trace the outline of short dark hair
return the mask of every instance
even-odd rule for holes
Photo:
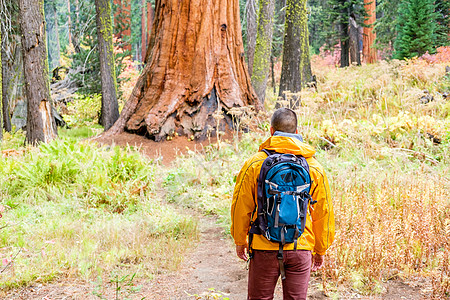
[[[271,120],[271,127],[276,131],[280,131],[288,133],[295,133],[297,129],[297,117],[296,113],[292,110],[288,108],[278,108],[273,114]]]

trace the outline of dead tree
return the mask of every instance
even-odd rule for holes
[[[36,144],[40,142],[49,142],[57,136],[56,125],[52,113],[48,76],[45,23],[43,12],[43,0],[19,0],[19,12],[20,26],[22,34],[22,51],[24,62],[24,73],[26,84],[26,93],[28,101],[27,108],[27,116],[26,139],[29,144]]]

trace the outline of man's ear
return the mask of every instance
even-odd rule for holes
[[[272,137],[274,135],[275,131],[273,127],[270,127],[270,132]]]

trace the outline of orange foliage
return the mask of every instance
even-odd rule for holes
[[[445,63],[450,62],[450,46],[442,46],[444,47],[439,47],[436,54],[429,54],[428,52],[420,58],[431,64],[441,63]]]

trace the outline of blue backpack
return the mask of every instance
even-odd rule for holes
[[[280,270],[282,279],[284,279],[283,250],[283,246],[287,243],[294,243],[294,250],[297,250],[297,239],[301,236],[304,231],[308,207],[309,203],[314,204],[310,195],[311,179],[309,172],[309,167],[304,157],[291,154],[285,154],[272,152],[265,149],[263,150],[268,156],[263,162],[257,183],[257,218],[251,225],[249,239],[250,250],[253,234],[258,234],[263,235],[270,241],[279,243],[279,251],[277,257],[280,264]]]

